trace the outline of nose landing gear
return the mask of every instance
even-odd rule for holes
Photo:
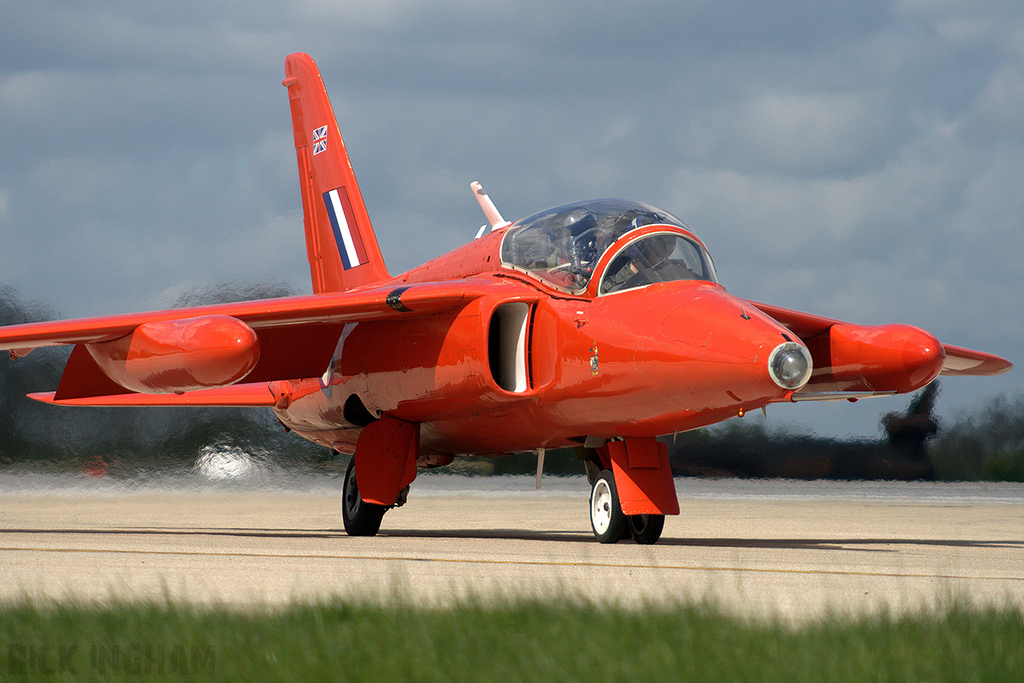
[[[602,543],[616,543],[627,535],[627,531],[637,544],[654,544],[660,539],[664,526],[665,516],[660,514],[647,514],[625,515],[622,510],[612,471],[603,469],[595,478],[590,498],[590,513],[592,528],[597,540]]]
[[[624,535],[626,531],[626,518],[622,511],[618,497],[612,472],[608,470],[602,470],[598,475],[593,485],[590,500],[590,513],[592,528],[597,540],[602,543],[617,543]]]
[[[630,534],[636,543],[641,544],[654,544],[659,540],[663,530],[666,516],[657,514],[640,514],[636,515],[626,516],[627,524]]]

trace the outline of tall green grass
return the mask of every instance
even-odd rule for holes
[[[44,603],[24,600],[0,605],[0,680],[209,681],[588,681],[958,681],[1024,681],[1024,619],[1019,608],[974,608],[955,606],[912,614],[823,619],[796,626],[778,622],[730,617],[706,603],[627,609],[602,604],[532,600],[491,603],[471,600],[448,607],[418,607],[402,602],[384,606],[352,600],[253,610],[156,603]]]

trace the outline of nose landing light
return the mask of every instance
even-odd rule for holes
[[[804,386],[810,378],[812,369],[812,362],[809,352],[803,345],[793,342],[786,342],[777,346],[771,353],[768,360],[768,370],[773,381],[780,387],[784,389],[794,391]]]

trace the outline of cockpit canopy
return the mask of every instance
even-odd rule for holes
[[[559,288],[578,293],[586,289],[602,256],[612,248],[622,249],[605,270],[598,293],[605,294],[664,281],[681,280],[702,280],[717,282],[713,264],[704,247],[687,236],[669,229],[645,234],[634,240],[622,238],[634,230],[651,225],[673,226],[688,230],[681,221],[668,213],[642,203],[616,199],[600,199],[568,204],[543,211],[521,220],[509,227],[503,239],[500,257],[506,265],[523,270]]]

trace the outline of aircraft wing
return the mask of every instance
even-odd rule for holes
[[[404,285],[393,283],[388,286],[337,293],[229,303],[199,307],[0,327],[0,350],[9,350],[13,359],[28,354],[33,348],[75,344],[56,392],[32,395],[38,400],[53,403],[85,405],[198,405],[231,406],[274,405],[267,382],[320,376],[326,370],[345,323],[418,317],[458,308],[483,295],[502,289],[502,282],[486,278],[474,280]],[[135,393],[114,381],[99,365],[87,347],[126,338],[142,325],[204,318],[221,315],[242,321],[254,331],[259,341],[259,359],[240,384],[175,393]]]
[[[179,394],[175,393],[136,393],[131,391],[74,398],[57,398],[56,391],[44,391],[37,393],[30,393],[29,397],[45,403],[64,405],[92,405],[103,408],[134,408],[155,407],[160,404],[166,407],[196,407],[247,408],[270,407],[278,402],[278,398],[273,393],[269,382],[254,382],[210,389],[200,389]]]
[[[130,392],[107,394],[75,398],[57,398],[57,392],[30,393],[28,397],[44,403],[69,406],[118,407],[269,407],[276,405],[278,398],[273,392],[270,382],[256,382],[186,392],[182,394],[150,394]]]
[[[943,344],[946,355],[946,359],[943,367],[942,374],[955,376],[968,375],[996,375],[1005,373],[1012,368],[1012,364],[998,356],[965,348]]]
[[[0,327],[0,350],[13,351],[15,356],[21,356],[38,347],[109,341],[128,335],[140,324],[214,315],[226,315],[242,320],[254,329],[299,325],[341,323],[362,320],[376,320],[424,315],[456,307],[481,295],[481,284],[461,283],[431,283],[406,286],[391,286],[358,291],[227,303],[192,308],[125,314],[77,320],[62,320]]]
[[[837,391],[814,392],[816,386],[833,389],[843,383],[836,378],[839,371],[830,366],[829,333],[833,326],[858,327],[842,321],[756,302],[748,302],[789,329],[811,349],[815,364],[814,375],[803,391],[794,395],[793,400],[828,400],[840,398],[857,398],[896,393],[891,391],[875,392],[866,386]],[[972,375],[995,375],[1004,373],[1012,368],[1012,363],[996,355],[941,343],[944,353],[944,358],[940,374],[953,376]],[[884,331],[887,325],[874,328],[858,328],[865,331],[877,330]]]

